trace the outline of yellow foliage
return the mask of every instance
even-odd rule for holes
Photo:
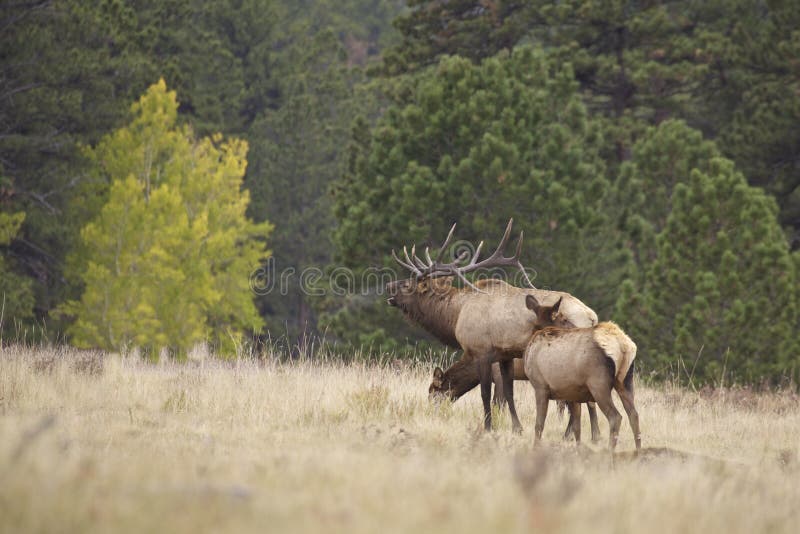
[[[263,241],[272,229],[270,223],[254,224],[245,215],[250,196],[241,188],[246,165],[247,143],[237,139],[224,140],[220,134],[197,140],[189,127],[177,125],[177,97],[160,79],[132,106],[133,122],[103,138],[96,147],[84,149],[97,171],[110,185],[106,202],[81,232],[82,248],[71,257],[72,275],[86,285],[82,297],[61,307],[61,311],[77,318],[69,331],[75,344],[112,349],[137,344],[157,351],[163,346],[183,353],[198,341],[227,342],[229,330],[259,329],[262,324],[250,294],[249,275],[268,254]]]

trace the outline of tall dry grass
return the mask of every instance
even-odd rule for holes
[[[614,466],[604,448],[608,430],[601,415],[604,443],[577,448],[560,440],[565,423],[551,410],[542,448],[532,449],[533,399],[531,387],[517,382],[518,409],[527,432],[512,436],[507,416],[499,414],[499,431],[488,434],[478,431],[481,409],[477,391],[453,404],[431,404],[426,395],[430,369],[332,363],[260,364],[253,362],[222,363],[207,359],[195,364],[153,365],[131,358],[65,350],[0,348],[0,531],[5,532],[409,532],[506,532],[538,530],[569,532],[796,532],[800,524],[800,400],[790,393],[758,395],[741,390],[697,394],[674,388],[637,390],[645,453],[634,462],[628,456],[634,445],[628,424],[624,424]],[[584,417],[584,437],[588,436],[588,418]]]

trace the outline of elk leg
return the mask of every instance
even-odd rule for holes
[[[572,433],[573,417],[570,409],[570,414],[568,419],[568,423],[564,433],[563,439],[565,440],[569,439],[569,438]],[[562,418],[564,410],[567,406],[567,403],[563,401],[557,401],[557,406],[558,410],[559,418]]]
[[[541,439],[547,413],[549,402],[549,389],[545,386],[541,386],[535,389],[535,397],[537,410],[536,415],[534,446],[538,445]]]
[[[615,388],[618,393],[629,420],[634,437],[637,454],[641,448],[641,439],[638,414],[634,404],[634,398],[632,382],[629,389],[618,383]]]
[[[577,402],[572,402],[568,404],[570,415],[570,424],[568,427],[568,431],[570,427],[575,438],[576,444],[580,444],[581,434],[581,404]]]
[[[522,426],[517,415],[513,395],[513,359],[507,359],[499,362],[502,381],[502,387],[512,420],[512,429],[514,433],[522,434]]]
[[[492,380],[494,384],[494,388],[493,403],[501,408],[505,405],[505,395],[502,382],[502,377],[499,363],[497,364],[492,364]]]
[[[589,415],[591,430],[591,439],[593,443],[599,442],[601,437],[600,434],[597,413],[597,408],[595,402],[587,402],[587,408]]]
[[[481,389],[481,394],[484,411],[484,428],[487,432],[492,429],[491,412],[491,387],[492,385],[491,370],[492,359],[488,355],[479,359],[477,363]]]
[[[618,411],[614,405],[611,395],[611,387],[607,384],[592,384],[591,381],[588,385],[590,392],[597,403],[600,409],[606,417],[609,423],[610,430],[609,441],[609,450],[613,453],[617,443],[619,430],[622,418]]]

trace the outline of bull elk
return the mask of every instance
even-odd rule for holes
[[[637,452],[641,447],[638,414],[634,404],[633,379],[636,345],[615,323],[603,322],[589,328],[567,329],[549,326],[534,333],[524,354],[524,370],[534,388],[537,408],[535,431],[535,442],[540,441],[550,400],[566,401],[576,422],[575,429],[576,442],[580,442],[580,402],[595,401],[608,420],[610,429],[609,446],[612,453],[616,445],[622,418],[614,405],[611,394],[612,390],[616,390],[627,414],[633,433]],[[534,297],[529,295],[525,298],[526,306],[537,318],[537,325],[556,324],[548,319],[552,316],[551,307],[540,305]]]
[[[543,326],[537,323],[538,319],[524,305],[524,296],[534,295],[544,303],[559,303],[559,310],[551,319],[561,327],[590,327],[597,323],[597,315],[578,299],[566,293],[535,289],[528,279],[529,289],[519,288],[496,279],[481,280],[473,284],[464,276],[468,273],[495,267],[515,266],[524,273],[524,268],[519,259],[523,235],[520,233],[515,255],[507,258],[504,253],[514,223],[511,219],[495,252],[480,262],[481,241],[469,263],[466,251],[449,264],[441,261],[454,233],[455,224],[451,229],[434,262],[428,249],[424,253],[424,261],[417,256],[414,246],[410,255],[404,246],[404,261],[392,251],[393,258],[414,276],[410,279],[391,282],[387,285],[388,303],[399,308],[407,318],[418,324],[445,344],[463,350],[462,368],[471,364],[477,368],[484,411],[484,428],[491,429],[491,405],[492,363],[499,362],[503,393],[510,412],[514,432],[521,432],[522,427],[517,416],[513,398],[512,360],[522,356],[533,331]],[[452,287],[453,277],[459,278],[465,285],[460,288]],[[475,384],[464,383],[470,390]]]

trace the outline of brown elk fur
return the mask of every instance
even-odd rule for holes
[[[416,281],[408,280],[393,282],[388,285],[389,304],[398,307],[406,317],[418,324],[447,345],[460,348],[464,351],[461,361],[446,377],[443,372],[435,379],[430,389],[440,389],[452,397],[454,392],[450,389],[458,381],[453,378],[461,373],[466,375],[469,364],[477,367],[484,409],[484,424],[487,429],[491,428],[490,392],[491,386],[491,363],[498,362],[509,370],[512,359],[521,357],[533,331],[539,327],[538,319],[527,310],[522,297],[530,295],[551,306],[559,302],[559,310],[550,319],[550,323],[568,327],[575,326],[591,326],[597,323],[597,315],[578,299],[566,293],[533,289],[524,289],[512,286],[500,280],[483,280],[476,283],[477,291],[471,288],[457,288],[452,286],[452,277]],[[513,402],[513,383],[507,370],[508,382],[503,388],[515,431],[521,430]],[[471,389],[475,384],[471,380],[462,386]]]
[[[549,400],[560,400],[570,403],[570,411],[579,423],[580,412],[574,413],[578,402],[596,401],[609,422],[610,429],[609,446],[612,452],[616,445],[621,419],[612,399],[611,390],[616,390],[620,397],[632,428],[637,450],[641,447],[638,416],[634,403],[633,382],[632,377],[637,346],[615,323],[605,322],[592,327],[569,329],[554,327],[544,328],[534,333],[524,354],[524,369],[535,390],[537,409],[535,440],[539,442],[543,429]],[[533,310],[540,324],[547,323],[547,310],[526,299],[529,308]],[[575,434],[576,441],[580,442],[580,428],[578,423]]]
[[[444,371],[437,366],[434,370],[433,380],[429,388],[429,396],[433,397],[441,395],[455,401],[478,385],[480,380],[476,362],[462,358],[456,362]],[[492,380],[495,387],[494,402],[502,407],[505,399],[503,391],[499,364],[495,363],[492,367]],[[599,440],[599,430],[595,402],[587,403],[590,419],[592,442]],[[522,359],[513,359],[512,379],[516,381],[529,381],[524,371],[524,363]],[[564,436],[564,440],[576,432],[574,426],[576,422],[571,410],[569,419]],[[566,403],[559,402],[559,413],[566,407]]]

